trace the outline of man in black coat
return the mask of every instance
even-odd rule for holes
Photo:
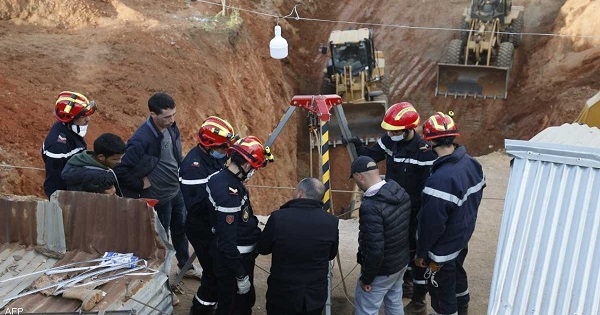
[[[409,248],[408,231],[411,209],[410,197],[402,187],[392,180],[386,181],[381,179],[376,163],[371,157],[362,156],[355,159],[351,166],[351,175],[360,189],[364,191],[363,199],[359,211],[359,244],[357,258],[358,262],[361,266],[361,271],[355,291],[356,315],[366,315],[377,314],[383,302],[385,314],[403,314],[402,293],[403,276],[409,262]]]
[[[335,258],[339,243],[338,218],[324,211],[322,201],[326,187],[316,178],[304,178],[297,186],[293,193],[293,198],[276,211],[271,214],[260,238],[258,244],[259,253],[265,255],[272,254],[271,274],[268,279],[267,302],[266,306],[268,315],[320,315],[327,300],[327,278],[329,270],[329,261]]]

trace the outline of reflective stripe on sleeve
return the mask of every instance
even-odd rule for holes
[[[402,163],[411,164],[422,166],[432,166],[435,160],[427,161],[419,161],[414,159],[406,158],[394,158],[394,162],[398,163]]]
[[[208,186],[207,185],[206,190],[207,190],[209,199],[211,203],[215,209],[216,210],[220,212],[227,213],[235,213],[241,211],[241,205],[243,205],[246,201],[248,196],[244,196],[239,207],[225,207],[217,206],[216,203],[212,197],[211,192]]]
[[[485,176],[481,182],[469,188],[462,199],[452,194],[428,187],[424,187],[423,193],[434,197],[454,203],[458,206],[462,206],[466,201],[470,195],[480,191],[484,187],[485,183]]]
[[[179,180],[182,184],[187,185],[197,185],[206,184],[210,178],[218,173],[220,171],[216,171],[208,176],[208,177],[200,179],[184,179],[181,177],[179,177]]]
[[[429,258],[431,258],[434,262],[439,263],[441,263],[449,261],[455,259],[459,255],[462,250],[463,249],[461,249],[457,251],[448,255],[440,256],[438,256],[434,254],[430,251],[428,253]]]
[[[85,150],[85,148],[77,148],[67,153],[53,153],[49,151],[44,149],[43,152],[43,154],[50,158],[58,159],[69,158],[74,155],[80,152]]]

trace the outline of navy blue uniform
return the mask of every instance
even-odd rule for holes
[[[432,306],[437,313],[450,314],[457,312],[457,307],[467,306],[469,299],[467,276],[463,266],[467,251],[468,243],[474,231],[478,208],[480,204],[485,184],[485,179],[481,165],[467,154],[464,146],[457,146],[454,152],[450,155],[441,157],[434,163],[431,176],[427,179],[423,193],[423,202],[419,217],[417,248],[417,256],[442,267],[438,272],[430,275],[428,286],[432,300]]]
[[[413,138],[408,141],[392,141],[390,137],[386,134],[381,137],[371,148],[362,148],[357,154],[369,156],[377,162],[386,159],[386,179],[390,179],[396,181],[407,192],[410,197],[411,203],[411,208],[409,228],[409,251],[410,259],[408,271],[405,275],[405,281],[410,281],[411,277],[414,284],[421,287],[415,287],[419,294],[426,294],[425,287],[426,283],[424,276],[425,269],[415,267],[413,258],[416,252],[416,243],[417,219],[418,213],[421,207],[421,196],[424,186],[425,181],[430,174],[433,162],[437,157],[428,143],[419,134],[415,132]]]
[[[198,308],[215,306],[217,299],[217,281],[214,272],[213,262],[209,252],[211,243],[214,237],[209,219],[209,213],[212,207],[208,199],[208,194],[206,188],[209,178],[218,173],[224,167],[223,161],[210,156],[201,146],[197,146],[190,150],[182,162],[179,170],[181,189],[187,211],[186,226],[186,234],[195,251],[203,270],[201,282],[194,299],[193,304]]]
[[[242,295],[238,294],[237,282],[236,278],[240,279],[248,275],[251,283],[253,283],[254,261],[256,257],[256,244],[260,235],[261,231],[258,227],[258,219],[253,213],[247,191],[240,179],[228,169],[224,169],[209,179],[207,186],[208,197],[214,209],[210,214],[216,238],[211,247],[211,252],[214,256],[215,273],[218,281],[218,305],[217,314],[230,314],[243,315],[250,314],[255,301],[255,293],[253,285],[248,293]]]
[[[61,122],[57,121],[52,126],[43,144],[42,151],[42,156],[45,166],[45,179],[43,187],[45,193],[48,197],[57,190],[66,190],[67,186],[62,178],[61,173],[69,158],[78,153],[86,150],[87,146],[85,139],[69,129],[67,125]]]

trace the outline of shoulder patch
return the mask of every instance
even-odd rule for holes
[[[226,221],[230,226],[233,223],[235,218],[234,215],[227,215],[226,217]]]
[[[229,187],[228,188],[229,195],[233,195],[237,196],[238,194],[238,190],[237,188]]]
[[[65,135],[63,134],[59,134],[57,138],[57,142],[65,144],[63,143],[66,143],[67,139]]]

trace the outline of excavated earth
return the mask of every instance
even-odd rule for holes
[[[195,145],[194,135],[201,121],[210,114],[228,119],[241,135],[255,135],[265,141],[284,114],[293,95],[318,93],[326,58],[317,49],[326,41],[331,30],[361,27],[373,27],[376,48],[385,53],[390,103],[410,100],[424,117],[439,111],[453,111],[461,132],[459,140],[476,157],[503,149],[503,139],[528,139],[546,127],[574,121],[586,100],[597,92],[600,80],[600,2],[585,0],[520,0],[513,4],[525,6],[524,44],[517,49],[507,100],[493,100],[434,97],[436,65],[451,39],[457,38],[462,12],[470,1],[390,0],[285,1],[281,0],[242,1],[231,0],[226,3],[234,8],[222,14],[220,2],[216,0],[190,2],[182,0],[147,1],[141,0],[5,0],[0,3],[0,194],[42,197],[43,167],[40,151],[42,142],[54,119],[52,113],[55,97],[62,90],[78,90],[97,102],[100,111],[93,115],[87,138],[89,148],[99,133],[113,132],[127,139],[148,114],[146,101],[153,92],[164,91],[174,96],[178,107],[177,121],[182,132],[185,153]],[[255,212],[266,215],[290,198],[290,188],[315,169],[315,152],[311,152],[305,112],[298,110],[272,146],[277,161],[257,173],[250,186]],[[343,148],[332,148],[331,182],[333,190],[347,190],[353,188],[347,177],[349,161]],[[268,45],[278,21],[289,44],[289,57],[279,61],[269,57]],[[344,209],[345,199],[334,194],[334,210],[338,213]],[[296,2],[299,19],[276,17],[288,15]]]

